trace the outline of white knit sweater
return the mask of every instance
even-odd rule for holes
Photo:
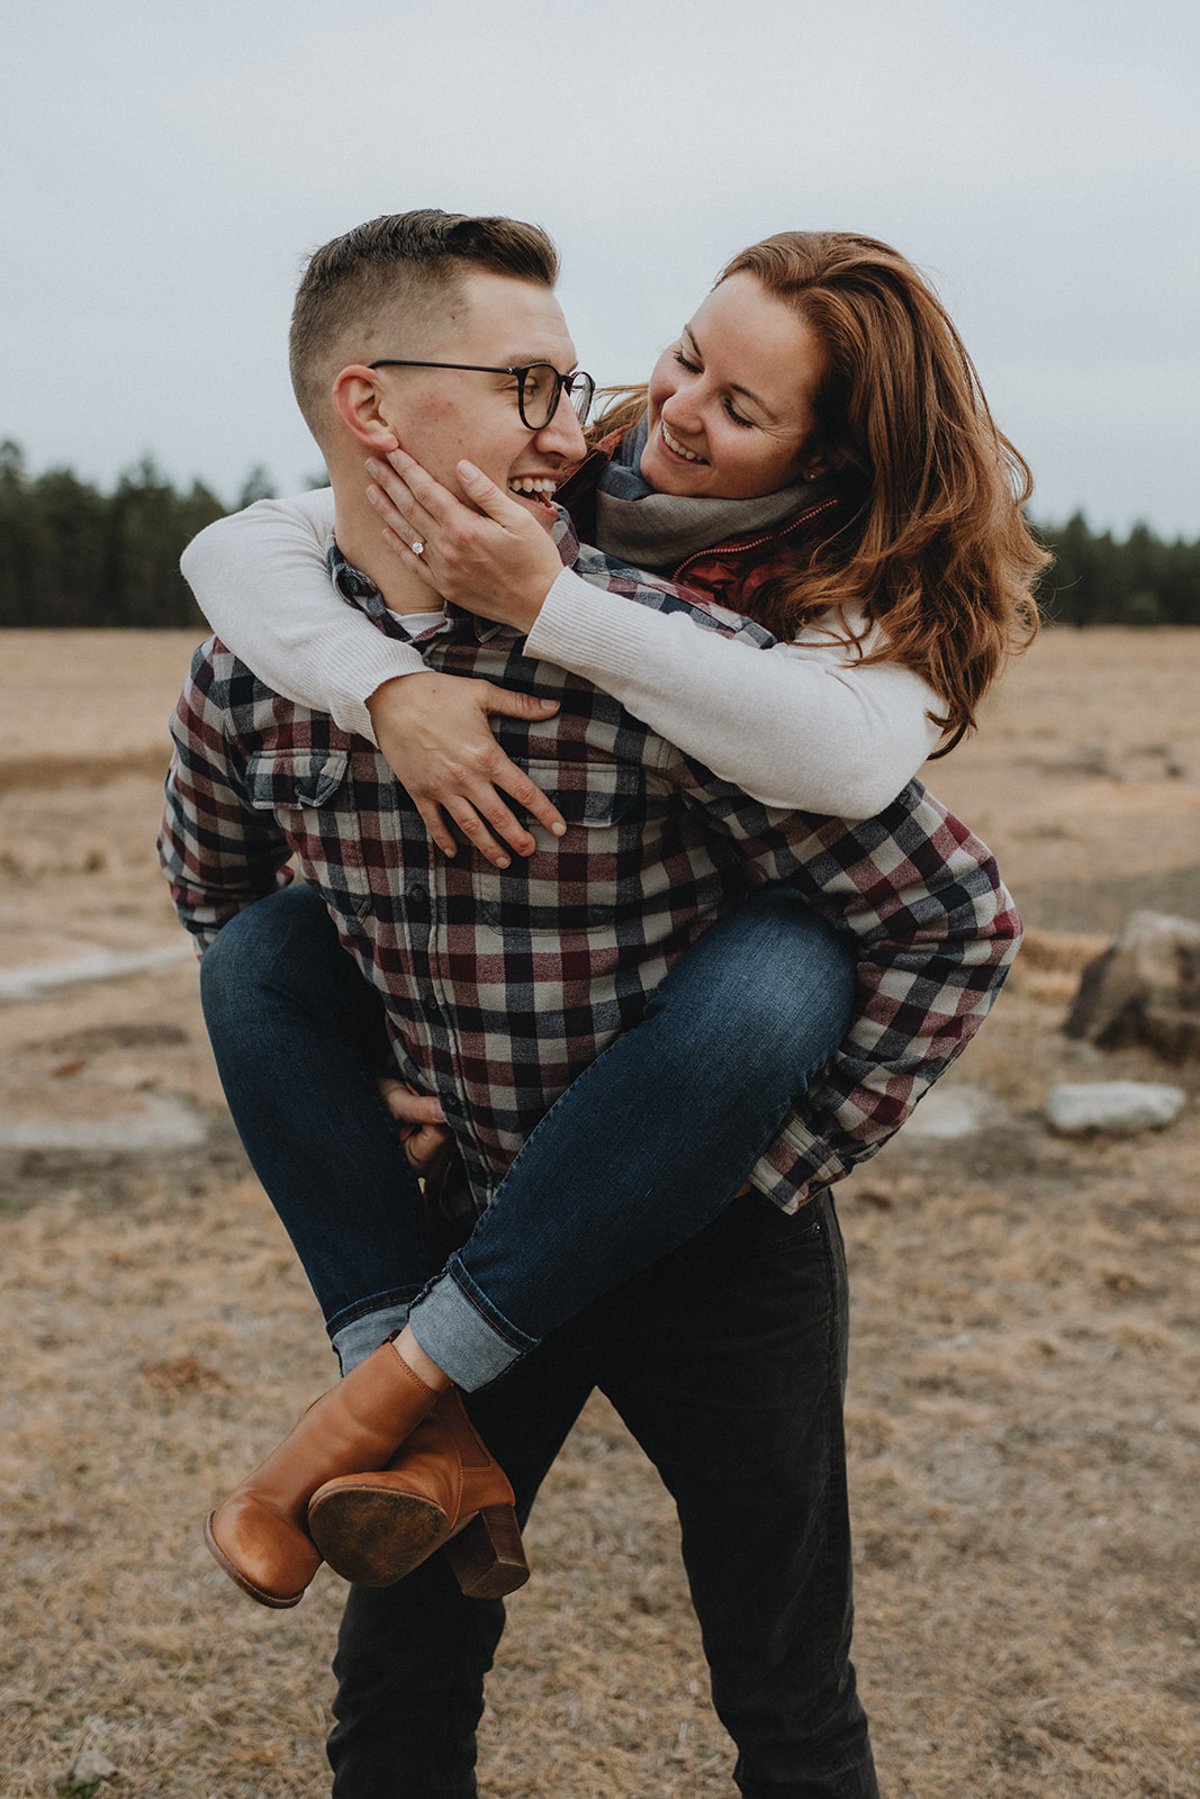
[[[764,803],[856,819],[870,817],[890,804],[938,743],[939,731],[926,714],[940,710],[937,695],[919,675],[895,662],[860,666],[839,616],[807,626],[796,641],[762,651],[696,627],[685,613],[662,614],[601,590],[566,568],[551,588],[527,643],[528,653],[591,680],[664,738]],[[359,610],[343,604],[330,585],[325,557],[335,518],[332,492],[324,491],[262,502],[206,528],[185,551],[181,567],[216,634],[269,686],[298,704],[330,713],[341,728],[375,739],[365,701],[384,681],[425,668],[417,648],[382,635]]]

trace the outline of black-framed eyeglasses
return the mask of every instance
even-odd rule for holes
[[[562,393],[567,393],[581,426],[586,424],[595,391],[595,382],[591,375],[579,370],[563,375],[551,364],[542,362],[521,366],[475,365],[401,359],[378,359],[368,365],[372,370],[388,367],[430,368],[476,372],[502,373],[516,378],[518,385],[517,399],[520,418],[527,429],[537,432],[548,427],[556,413]]]

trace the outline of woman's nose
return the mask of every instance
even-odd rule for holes
[[[699,397],[694,383],[682,383],[660,404],[660,413],[670,428],[686,435],[695,435],[701,428]]]

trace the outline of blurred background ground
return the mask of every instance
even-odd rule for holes
[[[1138,906],[1200,916],[1200,636],[1185,631],[1077,632],[1059,628],[1014,669],[977,739],[928,771],[931,785],[996,848],[1032,933],[998,1012],[912,1127],[840,1189],[855,1306],[849,1418],[858,1569],[857,1659],[888,1799],[1188,1799],[1200,1793],[1200,1573],[1194,1496],[1200,1428],[1200,1132],[1196,1069],[1166,1069],[1140,1049],[1104,1055],[1059,1030],[1082,964]],[[334,1372],[316,1310],[225,1116],[197,1010],[195,973],[152,856],[168,715],[192,645],[175,633],[0,633],[0,1522],[7,1575],[0,1598],[0,1794],[45,1799],[88,1752],[116,1774],[84,1792],[217,1799],[320,1795],[338,1582],[324,1573],[298,1612],[269,1615],[243,1600],[208,1561],[197,1522]],[[494,1799],[701,1799],[732,1794],[729,1748],[711,1713],[668,1502],[615,1417],[597,1401],[554,1470],[529,1537],[536,1577],[513,1601],[484,1731],[481,1790]],[[1175,1079],[1193,1098],[1171,1130],[1119,1143],[1052,1139],[1039,1114],[1056,1080]],[[943,1095],[971,1105],[983,1126],[956,1138]],[[44,969],[77,962],[72,979],[41,985]]]

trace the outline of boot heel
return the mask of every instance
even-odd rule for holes
[[[514,1508],[507,1505],[495,1505],[482,1509],[466,1527],[446,1544],[445,1551],[462,1592],[469,1597],[498,1598],[516,1590],[528,1580],[529,1573]]]

